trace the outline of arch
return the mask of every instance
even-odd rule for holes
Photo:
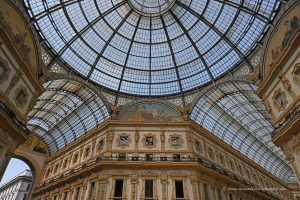
[[[107,119],[111,117],[107,106],[99,95],[99,92],[95,93],[96,89],[90,89],[90,86],[86,83],[79,81],[74,77],[69,78],[68,76],[63,75],[53,76],[44,84],[45,91],[37,100],[36,104],[31,112],[29,113],[28,118],[27,127],[34,135],[42,140],[46,145],[49,154],[52,154],[76,139]]]
[[[24,5],[22,2],[15,0],[6,0],[1,2],[1,7],[3,10],[0,9],[0,15],[5,11],[10,12],[10,16],[5,14],[5,20],[10,27],[6,28],[8,35],[13,36],[17,34],[22,34],[26,36],[22,39],[24,43],[23,45],[30,49],[31,53],[26,55],[30,62],[31,67],[33,67],[35,71],[33,74],[41,75],[42,71],[42,63],[40,45],[40,38],[32,23],[30,23],[30,17],[25,9]],[[19,47],[22,53],[24,47]],[[14,23],[17,21],[19,23]],[[27,35],[30,37],[26,37]]]
[[[214,86],[210,86],[199,95],[197,100],[192,105],[190,115],[190,119],[207,129],[228,144],[279,178],[286,181],[293,175],[293,173],[281,150],[272,143],[272,139],[270,134],[274,129],[272,125],[271,120],[267,113],[263,104],[257,95],[255,94],[256,86],[245,80],[233,80],[229,78],[227,80],[220,82]]]

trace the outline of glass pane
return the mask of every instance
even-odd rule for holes
[[[145,180],[145,198],[153,198],[153,180]]]
[[[175,181],[176,196],[176,198],[184,198],[184,192],[183,185],[183,181]]]
[[[114,197],[122,197],[123,187],[123,180],[116,180],[115,182],[115,186]]]

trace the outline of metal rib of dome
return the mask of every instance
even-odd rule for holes
[[[76,71],[89,80],[112,90],[124,93],[138,95],[165,95],[182,93],[201,86],[216,79],[241,62],[248,64],[247,56],[261,39],[274,15],[279,5],[279,0],[168,0],[154,1],[146,0],[142,1],[134,0],[113,0],[109,1],[101,0],[24,0],[37,29],[46,43],[56,55],[49,65],[53,65],[58,60],[62,61],[70,68]]]

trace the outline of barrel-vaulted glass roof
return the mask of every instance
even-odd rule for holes
[[[49,154],[57,151],[78,138],[102,122],[110,117],[109,113],[105,105],[98,95],[82,84],[75,81],[64,79],[50,81],[44,84],[45,91],[37,100],[36,104],[31,112],[29,113],[27,125],[28,129],[45,143]]]
[[[200,98],[194,106],[190,115],[191,119],[195,121],[213,133],[225,142],[279,178],[287,182],[294,176],[292,170],[284,156],[282,151],[272,143],[271,133],[274,129],[272,125],[271,120],[266,111],[261,101],[255,93],[255,86],[251,84],[239,81],[240,82],[229,82],[218,85],[207,91]]]
[[[279,0],[142,0],[24,0],[26,6],[33,21],[43,40],[55,55],[50,63],[49,68],[57,61],[61,61],[87,79],[107,88],[123,93],[139,95],[159,95],[178,94],[199,87],[216,79],[241,62],[250,65],[246,57],[261,39],[274,15],[279,5]]]

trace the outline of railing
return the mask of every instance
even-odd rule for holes
[[[141,157],[135,156],[127,157],[121,156],[123,157],[113,156],[103,156],[105,157],[100,156],[93,160],[83,164],[73,169],[68,172],[64,173],[59,176],[52,179],[35,188],[35,192],[41,190],[45,187],[59,181],[63,181],[61,180],[70,177],[74,176],[75,173],[90,169],[101,163],[116,162],[120,163],[125,162],[133,162],[131,163],[140,162],[173,162],[188,163],[186,162],[198,164],[209,169],[216,171],[216,172],[244,185],[248,188],[257,188],[259,192],[260,192],[273,198],[274,199],[280,199],[267,191],[259,190],[259,186],[257,186],[249,182],[218,166],[214,164],[204,160],[198,157],[184,157],[180,158],[176,157],[177,158],[169,157],[154,157],[150,160],[147,160],[147,157]]]
[[[290,114],[285,117],[285,121],[276,128],[271,134],[272,137],[275,137],[277,133],[281,132],[281,131],[289,125],[298,117],[300,117],[300,106],[297,106]]]

